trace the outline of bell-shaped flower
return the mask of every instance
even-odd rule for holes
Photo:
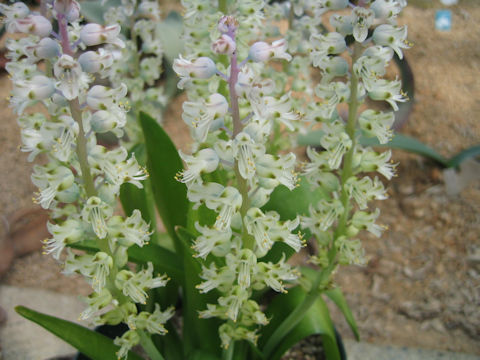
[[[79,56],[78,61],[81,66],[83,71],[89,73],[96,73],[100,74],[101,78],[105,78],[110,74],[114,59],[112,53],[101,48],[96,51],[88,51],[83,53]]]
[[[300,119],[300,115],[292,109],[291,98],[291,93],[284,94],[279,100],[270,96],[266,96],[263,98],[266,111],[266,117],[273,118],[273,120],[278,121],[285,125],[289,131],[294,131],[296,127],[292,122],[296,122]]]
[[[274,156],[269,154],[265,154],[259,157],[256,161],[256,172],[260,179],[260,185],[263,187],[273,189],[280,184],[281,184],[292,190],[297,187],[298,175],[295,171],[296,156],[292,153],[285,155],[280,155]]]
[[[325,35],[320,34],[311,34],[310,41],[314,49],[311,56],[313,57],[313,65],[318,67],[318,63],[314,60],[316,59],[324,57],[328,55],[335,55],[343,53],[347,48],[345,40],[343,35],[337,32],[331,32]]]
[[[142,0],[138,6],[137,10],[137,14],[140,15],[146,15],[150,16],[153,20],[160,21],[160,17],[161,13],[160,9],[159,4],[157,1],[149,0]]]
[[[58,260],[61,253],[66,246],[78,242],[82,240],[84,235],[84,230],[83,223],[73,218],[69,218],[63,222],[58,224],[47,223],[47,228],[52,237],[51,239],[45,239],[43,247],[44,253],[48,254],[52,254],[53,257]]]
[[[155,303],[155,310],[152,312],[143,311],[138,314],[132,314],[127,318],[127,323],[131,329],[145,330],[149,332],[147,333],[154,334],[164,335],[168,332],[164,325],[175,313],[173,306],[168,308],[162,312],[158,303]]]
[[[379,140],[380,144],[385,144],[389,142],[393,136],[393,132],[391,128],[395,120],[394,112],[382,112],[370,109],[368,109],[360,114],[358,121],[361,129],[366,135],[371,137],[375,137]]]
[[[20,33],[31,34],[36,35],[42,38],[49,36],[52,30],[52,25],[48,19],[41,15],[28,15],[28,16],[21,18],[16,19],[8,23],[7,28],[8,33]]]
[[[6,17],[2,20],[6,25],[8,27],[10,23],[16,21],[17,19],[21,19],[26,17],[30,14],[30,10],[26,4],[22,2],[16,2],[11,5],[0,4],[0,13]]]
[[[177,74],[181,78],[178,84],[178,88],[183,89],[186,84],[190,83],[192,78],[207,79],[213,76],[216,72],[216,66],[213,60],[207,57],[200,57],[191,61],[186,59],[179,55],[179,58],[174,60],[173,69]]]
[[[385,228],[385,227],[375,224],[375,222],[380,215],[380,211],[377,207],[374,212],[356,211],[353,215],[351,221],[352,226],[359,230],[366,230],[368,231],[377,237],[380,237]]]
[[[282,293],[288,293],[284,285],[284,281],[291,282],[296,280],[300,276],[299,272],[294,270],[289,264],[285,263],[285,258],[284,254],[278,263],[267,262],[261,262],[257,263],[257,281],[260,281],[275,291]]]
[[[235,52],[236,48],[236,44],[234,40],[228,35],[226,34],[222,34],[219,39],[212,43],[211,48],[214,53],[219,54],[231,55]]]
[[[318,60],[314,66],[318,66],[321,70],[322,76],[321,83],[328,83],[332,81],[335,77],[339,77],[347,75],[349,67],[345,59],[339,56],[324,56]]]
[[[119,216],[114,216],[108,220],[107,224],[110,237],[123,246],[129,247],[135,244],[141,247],[149,242],[149,238],[152,233],[148,224],[143,219],[141,213],[137,208],[132,213],[132,215],[126,218]]]
[[[199,277],[205,281],[195,286],[202,293],[206,293],[214,289],[217,289],[221,292],[227,291],[235,280],[236,278],[236,272],[234,268],[228,266],[224,266],[219,269],[218,269],[213,261],[208,267],[202,265],[202,271]]]
[[[110,292],[106,288],[102,288],[100,292],[94,292],[84,299],[87,303],[88,307],[81,313],[80,318],[81,320],[85,320],[89,318],[96,313],[107,307],[112,302],[113,298]]]
[[[384,21],[393,22],[397,16],[402,10],[406,5],[406,1],[396,0],[376,0],[369,6],[374,12],[377,19]]]
[[[360,7],[355,7],[352,12],[353,18],[353,36],[357,42],[364,42],[368,35],[368,31],[370,27],[373,23],[375,16],[373,10]]]
[[[34,172],[32,175],[32,181],[40,190],[35,199],[35,202],[39,203],[44,209],[48,209],[53,201],[60,192],[69,189],[74,183],[75,178],[71,170],[64,166],[56,166],[50,163],[45,166],[34,166]]]
[[[202,226],[196,221],[195,226],[196,229],[201,235],[196,238],[192,247],[192,249],[196,252],[195,257],[200,257],[205,260],[210,253],[218,257],[223,257],[230,252],[231,246],[231,242],[232,232],[230,228],[220,231],[214,228],[211,228],[207,226]]]
[[[257,264],[257,259],[255,255],[251,250],[247,249],[243,249],[237,256],[237,282],[241,289],[250,289],[251,275],[253,271],[254,273],[256,262]]]
[[[112,216],[113,210],[111,206],[101,200],[100,198],[93,196],[88,199],[82,211],[81,215],[84,221],[89,223],[95,233],[100,239],[104,239],[108,233],[108,229],[106,224],[106,220]]]
[[[265,116],[267,111],[263,97],[272,93],[275,89],[275,82],[271,79],[264,79],[252,69],[252,67],[246,65],[239,70],[238,79],[235,85],[235,89],[239,98],[244,98],[249,102],[255,115],[261,118]]]
[[[219,158],[217,154],[214,150],[209,148],[206,148],[199,151],[193,155],[187,155],[180,151],[179,150],[179,154],[182,159],[187,165],[187,169],[177,173],[175,179],[183,183],[189,183],[197,181],[201,181],[201,175],[203,174],[210,173],[216,170],[219,162]]]
[[[282,222],[278,220],[275,226],[269,230],[271,238],[274,241],[283,242],[289,246],[297,252],[306,245],[306,243],[301,232],[293,233],[294,230],[299,226],[300,222],[300,218],[296,217],[295,219]]]
[[[219,212],[215,222],[214,227],[219,230],[224,230],[230,226],[233,217],[240,209],[242,202],[242,197],[238,190],[234,187],[226,186],[218,198],[206,199],[206,206],[211,209]]]
[[[64,264],[64,274],[70,274],[77,273],[91,279],[91,284],[93,288],[97,293],[102,291],[105,287],[108,276],[113,266],[113,260],[106,252],[98,252],[94,255],[87,254],[81,255],[77,255],[71,252],[70,252],[67,257]]]
[[[394,164],[390,161],[391,157],[391,152],[390,150],[380,153],[373,151],[370,149],[365,149],[360,155],[358,161],[359,168],[361,171],[370,172],[376,171],[383,175],[389,180],[395,175],[396,164]]]
[[[352,15],[344,15],[334,14],[330,17],[329,21],[331,25],[335,30],[337,32],[344,36],[351,35],[353,32],[353,28],[354,16]]]
[[[288,45],[285,39],[280,39],[275,41],[271,45],[265,42],[257,42],[252,45],[249,50],[248,58],[254,62],[263,62],[267,61],[271,59],[283,59],[289,61],[293,58],[287,51]]]
[[[402,48],[407,49],[411,47],[411,43],[407,42],[407,26],[400,27],[387,24],[383,24],[374,29],[372,37],[373,40],[376,45],[387,46],[393,49],[400,59],[404,58],[403,57]]]
[[[259,304],[253,300],[247,300],[245,304],[243,305],[242,310],[242,325],[248,326],[257,325],[267,325],[269,322],[267,318],[260,308]]]
[[[113,343],[121,348],[116,352],[118,359],[122,359],[126,360],[129,354],[129,350],[135,346],[140,342],[140,337],[136,331],[132,330],[127,330],[122,336],[114,339]]]
[[[89,107],[95,110],[109,110],[113,106],[120,106],[125,105],[121,102],[126,96],[128,91],[126,85],[122,83],[117,88],[111,88],[99,85],[95,85],[89,90],[87,94],[86,101]]]
[[[214,93],[205,100],[193,101],[185,101],[183,104],[183,112],[182,117],[185,123],[193,129],[193,137],[200,143],[205,141],[209,132],[213,126],[216,128],[215,123],[221,122],[223,125],[223,118],[228,112],[228,103],[226,99],[222,94]]]
[[[61,52],[61,48],[58,42],[48,37],[44,37],[46,38],[41,39],[37,44],[26,46],[25,51],[28,58],[28,61],[34,63],[42,59],[52,59],[59,56]]]
[[[249,135],[245,132],[240,132],[235,138],[233,142],[233,154],[235,158],[238,162],[238,169],[240,174],[243,178],[247,180],[251,180],[254,176],[256,171],[256,167],[255,162],[257,158],[261,156],[265,153],[265,149],[263,145],[254,142]]]
[[[153,277],[153,266],[151,262],[149,262],[146,269],[134,273],[128,270],[121,270],[117,275],[115,282],[115,286],[122,291],[124,295],[129,297],[136,303],[145,304],[148,296],[146,291],[152,289],[165,286],[168,281],[168,277],[165,275],[158,277]]]
[[[239,341],[244,340],[253,344],[257,343],[259,335],[257,334],[257,330],[252,330],[244,326],[232,325],[229,323],[223,323],[219,328],[219,334],[221,342],[221,346],[226,350],[230,346],[233,341]]]
[[[350,94],[350,90],[348,84],[341,82],[331,82],[329,83],[322,83],[318,84],[315,88],[315,93],[318,97],[322,99],[317,105],[316,109],[317,115],[323,120],[331,120],[338,104],[342,102],[348,101]]]
[[[232,320],[233,322],[237,321],[240,311],[244,303],[248,300],[249,296],[249,291],[239,286],[234,286],[228,296],[219,297],[218,302],[219,306],[223,309],[225,309],[225,313],[228,319]]]
[[[54,74],[57,80],[57,89],[61,91],[63,96],[68,100],[72,100],[78,97],[80,93],[88,87],[90,80],[82,70],[79,63],[69,55],[63,54],[54,65]]]
[[[55,84],[53,80],[43,75],[36,75],[29,79],[18,79],[14,82],[12,91],[9,99],[10,105],[18,115],[22,114],[26,107],[32,105],[38,101],[48,99],[55,91]]]
[[[312,8],[314,13],[316,17],[319,17],[325,13],[325,12],[333,10],[341,10],[348,6],[349,2],[348,0],[320,0],[312,3]]]
[[[331,157],[328,162],[331,169],[338,169],[341,163],[344,154],[346,154],[350,149],[352,145],[352,141],[348,135],[345,131],[345,126],[338,120],[333,121],[335,122],[330,123],[326,123],[322,129],[325,133],[320,140],[320,144],[329,152]]]
[[[272,247],[274,242],[270,236],[269,229],[273,228],[277,224],[278,219],[273,213],[269,213],[265,214],[258,208],[251,207],[247,212],[243,220],[247,230],[249,234],[253,236],[255,240],[256,244],[256,248],[255,253],[257,257],[261,257],[265,255]]]
[[[119,36],[121,30],[120,25],[116,24],[106,26],[92,23],[84,25],[80,32],[80,40],[87,46],[94,46],[106,43],[107,44],[111,44],[122,48],[126,46]]]
[[[343,206],[338,199],[326,200],[321,199],[318,203],[314,205],[310,204],[309,209],[309,216],[302,216],[301,223],[302,223],[302,227],[310,229],[314,234],[319,234],[328,230],[334,223],[343,214],[344,210]]]
[[[373,200],[383,200],[387,198],[385,189],[381,181],[376,177],[373,180],[367,176],[360,179],[354,176],[346,180],[345,187],[349,196],[354,198],[360,209],[364,209],[367,208],[368,201]]]
[[[360,239],[353,239],[351,240],[344,236],[342,236],[335,240],[335,245],[337,248],[338,260],[341,265],[357,265],[362,266],[366,265],[367,261],[365,254],[365,250],[362,245]]]
[[[381,101],[385,101],[389,103],[396,112],[398,108],[397,102],[405,102],[409,100],[408,96],[401,90],[402,84],[398,79],[391,81],[384,79],[380,79],[370,78],[368,79],[363,79],[365,87],[368,92],[369,97],[373,100]]]

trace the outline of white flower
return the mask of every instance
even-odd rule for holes
[[[377,208],[375,212],[371,213],[360,211],[355,212],[351,220],[351,224],[358,229],[364,229],[368,231],[377,237],[380,237],[385,227],[375,224],[376,219],[380,216],[380,210]]]
[[[41,59],[51,59],[60,55],[61,48],[57,41],[47,37],[42,39],[37,44],[26,46],[25,51],[30,62],[36,62]]]
[[[64,166],[58,166],[50,163],[45,166],[34,166],[34,172],[32,175],[32,181],[40,190],[36,197],[35,202],[39,203],[44,209],[48,209],[52,202],[61,191],[67,190],[74,185],[74,177],[72,171],[68,168]]]
[[[353,17],[353,36],[357,42],[362,42],[366,39],[368,35],[368,31],[373,22],[375,18],[373,10],[360,7],[355,7],[352,13]]]
[[[113,210],[111,206],[101,200],[100,198],[93,196],[88,199],[82,211],[81,215],[84,221],[88,222],[99,239],[104,239],[108,233],[108,229],[106,223],[106,219],[110,218],[113,214]]]
[[[195,102],[189,101],[185,101],[183,104],[183,111],[182,118],[186,124],[193,128],[193,135],[196,141],[200,142],[200,143],[205,141],[212,126],[215,123],[221,122],[223,125],[223,118],[228,112],[228,103],[226,99],[222,94],[214,93],[205,100],[200,100]]]
[[[201,181],[201,175],[205,173],[210,173],[216,170],[219,162],[219,158],[216,152],[210,148],[206,148],[199,151],[193,155],[189,156],[180,151],[179,150],[179,154],[182,159],[187,165],[187,169],[180,172],[175,176],[177,180],[183,183],[190,183],[196,181]]]
[[[115,345],[120,346],[120,348],[116,353],[118,359],[126,359],[128,356],[129,350],[140,342],[140,338],[137,332],[133,330],[128,330],[120,337],[115,338],[114,343]]]
[[[52,79],[42,75],[35,75],[30,80],[24,79],[17,79],[14,83],[10,99],[9,98],[10,104],[18,115],[21,115],[26,107],[31,105],[40,100],[44,100],[52,96],[55,91],[55,85]]]
[[[63,54],[54,65],[54,74],[58,81],[56,85],[66,99],[71,100],[78,97],[81,91],[87,88],[90,80],[83,72],[79,63],[69,55]]]
[[[387,46],[392,48],[397,54],[400,59],[404,58],[403,57],[402,48],[408,49],[412,46],[407,40],[407,26],[400,27],[387,24],[383,24],[374,29],[372,37],[373,41],[378,45]]]
[[[376,136],[381,144],[385,144],[389,142],[393,136],[393,132],[391,128],[395,120],[395,117],[393,112],[386,113],[369,109],[361,113],[359,117],[359,124],[362,130],[369,136]]]
[[[79,56],[78,61],[82,68],[82,70],[88,73],[99,73],[102,78],[104,78],[108,76],[111,70],[114,61],[112,53],[100,47],[97,52],[93,51],[88,51],[83,53]]]
[[[376,18],[386,21],[390,21],[394,20],[401,11],[406,4],[402,1],[394,0],[376,0],[369,6],[375,13]]]
[[[287,53],[287,43],[285,39],[275,40],[271,45],[265,42],[257,42],[253,44],[250,48],[248,58],[255,62],[263,62],[267,61],[271,59],[283,59],[289,61],[292,59],[291,55]]]
[[[352,145],[352,141],[348,135],[345,131],[345,126],[338,120],[333,121],[335,122],[323,124],[325,126],[321,129],[325,131],[325,135],[321,138],[320,143],[330,154],[330,159],[327,161],[331,169],[337,169],[339,168],[344,154],[349,151]]]
[[[168,281],[167,275],[165,275],[158,277],[153,277],[153,266],[151,262],[149,262],[146,269],[134,273],[128,270],[121,270],[117,275],[115,281],[115,285],[122,291],[124,295],[129,297],[136,303],[145,304],[148,296],[146,291],[152,289],[165,286]]]
[[[195,226],[196,229],[201,235],[197,237],[192,248],[196,253],[196,257],[200,257],[204,259],[211,253],[218,257],[224,257],[230,250],[231,246],[230,241],[232,234],[231,228],[228,228],[222,231],[218,231],[217,229],[205,226],[201,226],[196,221]]]
[[[76,21],[79,17],[80,13],[80,6],[77,1],[73,0],[55,0],[54,3],[53,8],[58,15],[58,13],[63,14],[65,15],[68,22],[72,22]]]
[[[21,2],[16,2],[11,5],[0,4],[0,13],[1,13],[7,17],[3,20],[7,26],[8,27],[10,23],[18,19],[21,19],[27,17],[30,13],[30,11],[28,7],[25,3]]]
[[[120,216],[115,216],[108,220],[108,230],[110,236],[123,246],[129,247],[135,244],[141,247],[147,243],[152,232],[149,230],[149,226],[143,219],[139,210],[135,209],[132,213],[132,215],[126,218],[126,219]]]
[[[14,20],[8,23],[7,27],[7,31],[11,33],[23,33],[36,35],[43,38],[49,36],[52,30],[52,25],[48,19],[40,15],[28,15],[28,16]]]
[[[398,109],[397,102],[404,102],[408,101],[408,96],[401,90],[402,83],[398,80],[389,81],[385,79],[377,79],[373,78],[371,79],[363,79],[365,87],[368,92],[369,97],[374,100],[380,100],[387,101],[392,107],[396,112]]]
[[[178,84],[178,88],[183,89],[185,85],[189,83],[192,78],[207,79],[213,76],[216,72],[216,66],[212,59],[205,57],[200,57],[192,61],[185,59],[179,54],[179,58],[174,60],[173,69],[177,74],[181,78]]]
[[[52,256],[58,260],[61,253],[65,246],[75,243],[82,240],[84,236],[84,228],[82,222],[72,218],[70,218],[59,224],[53,224],[49,222],[47,224],[47,228],[52,237],[51,239],[47,239],[43,241],[44,245],[43,248],[45,253],[49,254],[53,252]]]
[[[361,179],[357,179],[356,177],[351,177],[346,181],[345,186],[349,195],[354,198],[360,209],[364,209],[367,208],[367,202],[374,199],[379,200],[383,200],[387,198],[385,189],[381,181],[376,177],[372,182],[372,179],[366,176]]]
[[[124,43],[119,37],[120,32],[121,28],[118,24],[106,26],[91,23],[86,25],[81,29],[80,34],[80,38],[83,43],[88,46],[92,46],[99,45],[104,43],[111,44],[115,45],[121,48],[125,47]]]

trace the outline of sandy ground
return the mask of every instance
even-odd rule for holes
[[[377,204],[382,211],[381,220],[390,228],[381,239],[366,236],[363,240],[371,260],[368,266],[343,268],[336,276],[336,280],[343,288],[355,314],[363,340],[376,343],[430,348],[480,354],[480,206],[480,184],[478,180],[465,187],[460,194],[451,197],[446,194],[442,170],[432,163],[420,157],[394,151],[394,159],[400,163],[398,176],[389,185],[390,199]],[[415,76],[416,94],[414,111],[401,132],[416,137],[446,156],[452,156],[457,152],[480,142],[480,83],[478,79],[480,67],[480,6],[477,2],[460,0],[460,5],[453,8],[453,28],[451,32],[440,33],[434,30],[435,9],[408,7],[399,21],[409,25],[409,38],[415,45],[406,55]],[[0,79],[0,106],[2,118],[0,122],[0,189],[2,196],[0,200],[1,218],[5,219],[14,212],[32,206],[31,199],[34,188],[30,181],[31,165],[18,149],[20,141],[19,130],[5,99],[10,89],[9,80],[3,75]],[[17,260],[2,282],[11,285],[42,288],[64,293],[88,294],[88,287],[82,280],[63,277],[55,261],[37,252]],[[185,148],[187,141],[184,124],[180,119],[180,105],[183,98],[178,98],[167,113],[166,128],[180,147]],[[346,337],[352,337],[341,316],[334,311],[334,318],[341,333]]]

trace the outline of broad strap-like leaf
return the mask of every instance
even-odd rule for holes
[[[93,360],[118,360],[116,353],[120,348],[113,343],[113,340],[103,335],[75,323],[44,314],[35,311],[22,306],[18,306],[14,309],[18,314],[31,321],[36,323],[63,340],[68,343]],[[127,359],[132,360],[142,360],[142,358],[130,351]]]
[[[202,281],[200,277],[201,269],[200,262],[194,257],[191,249],[195,236],[185,228],[179,227],[177,229],[178,236],[184,247],[184,276],[183,299],[183,315],[184,321],[183,332],[183,338],[186,356],[192,355],[195,350],[200,350],[220,356],[220,350],[221,350],[218,332],[218,328],[220,324],[219,320],[215,318],[205,319],[199,319],[198,312],[207,308],[207,303],[216,303],[219,294],[214,290],[202,295],[196,287]]]
[[[354,334],[357,341],[359,341],[360,337],[357,325],[353,315],[349,306],[343,294],[343,293],[339,287],[326,291],[325,295],[333,301],[340,310],[344,316],[351,329]]]
[[[323,299],[320,295],[314,303],[306,313],[304,317],[282,340],[268,360],[279,360],[285,352],[298,342],[309,336],[318,334],[322,336],[323,346],[328,360],[340,360],[340,355],[335,336],[335,331],[330,317],[328,307]],[[268,318],[271,318],[270,323],[261,331],[260,344],[261,349],[268,338],[286,317],[291,312],[302,303],[307,293],[299,286],[289,290],[288,294],[281,294],[277,295],[268,307],[266,313]]]
[[[187,189],[185,184],[179,182],[174,178],[178,172],[183,170],[183,164],[181,159],[175,146],[168,135],[152,117],[145,113],[140,112],[140,120],[144,135],[147,153],[147,165],[157,208],[166,229],[170,236],[174,241],[175,248],[178,254],[181,254],[175,230],[176,226],[187,227],[187,216],[189,205],[187,197]]]
[[[480,156],[480,145],[478,145],[466,149],[460,152],[459,153],[448,160],[448,167],[452,168],[456,168],[457,167],[464,161],[470,158]]]

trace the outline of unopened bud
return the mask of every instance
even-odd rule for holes
[[[80,7],[77,1],[73,0],[55,0],[54,6],[54,10],[58,13],[64,14],[66,18],[69,22],[72,22],[78,19],[80,14]]]
[[[119,25],[117,24],[109,26],[104,26],[97,24],[90,23],[84,26],[80,32],[80,38],[85,45],[89,46],[93,46],[105,43],[113,44],[123,48],[125,45],[123,41],[118,37],[121,29]]]
[[[235,32],[239,25],[237,20],[232,16],[224,16],[219,20],[218,25],[218,30],[223,34],[231,32]]]
[[[43,38],[44,37],[49,36],[52,30],[52,26],[49,20],[44,17],[40,15],[28,15],[27,17],[16,20],[8,24],[7,31],[11,33],[20,33],[33,34]]]
[[[213,43],[211,47],[213,52],[220,54],[232,55],[235,52],[236,48],[236,44],[234,40],[229,36],[225,34],[223,34],[220,38]]]
[[[265,42],[257,42],[253,44],[250,48],[249,53],[249,59],[255,62],[264,62],[269,60],[273,58],[280,58],[289,61],[291,60],[291,56],[286,52],[287,48],[287,43],[285,39],[279,39],[281,40],[274,41],[271,45]]]

